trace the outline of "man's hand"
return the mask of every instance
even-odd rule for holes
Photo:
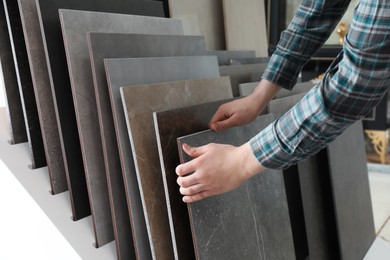
[[[187,203],[195,202],[211,196],[227,192],[239,187],[244,182],[251,177],[264,170],[263,166],[261,166],[253,154],[248,142],[240,147],[235,147],[230,145],[210,144],[199,147],[191,147],[185,144],[183,146],[183,150],[189,155],[195,159],[184,164],[180,165],[175,169],[178,176],[177,182],[180,186],[180,192],[183,196],[183,201]]]
[[[267,105],[280,89],[281,88],[265,80],[262,80],[251,95],[248,96],[241,99],[237,100],[221,105],[215,114],[210,121],[209,128],[215,131],[219,131],[236,126],[246,124],[254,120]]]

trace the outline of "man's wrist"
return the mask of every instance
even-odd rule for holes
[[[265,167],[263,167],[254,155],[252,150],[248,142],[239,147],[238,146],[240,159],[241,160],[239,165],[242,165],[243,172],[243,178],[246,180],[260,173],[265,170]]]

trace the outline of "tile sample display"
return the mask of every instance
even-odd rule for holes
[[[19,90],[11,46],[5,13],[3,3],[4,2],[0,1],[0,62],[0,66],[2,71],[3,79],[5,90],[5,94],[7,102],[6,111],[7,109],[7,115],[9,122],[10,136],[11,138],[10,143],[15,144],[26,142],[28,141],[25,122]]]
[[[198,36],[164,35],[159,35],[107,33],[88,33],[88,38],[93,77],[97,102],[97,107],[101,132],[106,173],[116,178],[121,178],[116,181],[121,184],[111,191],[116,193],[116,196],[121,198],[121,203],[124,203],[123,207],[128,206],[136,250],[140,259],[150,259],[151,255],[149,241],[147,234],[145,219],[142,208],[141,199],[133,164],[129,165],[131,163],[129,158],[124,158],[119,152],[119,146],[127,146],[130,152],[130,144],[127,139],[127,143],[118,144],[116,136],[114,122],[104,65],[103,58],[115,58],[138,57],[178,56],[197,55],[204,52],[205,48],[204,37]],[[127,206],[124,199],[124,192],[126,192]],[[117,103],[121,105],[120,98]]]
[[[217,110],[219,106],[229,101],[227,99],[210,103],[153,113],[158,147],[164,185],[165,194],[168,205],[168,211],[172,235],[178,250],[178,259],[194,259],[194,253],[192,236],[187,208],[187,205],[182,200],[182,196],[179,191],[179,187],[176,182],[177,176],[174,169],[180,164],[176,139],[179,137],[208,129],[208,124],[211,118]],[[232,96],[229,79],[221,78],[220,81],[227,83],[225,93],[221,91],[220,95],[226,95],[227,92]],[[192,256],[187,253],[192,252]],[[187,250],[186,247],[192,247]]]
[[[256,54],[254,50],[217,50],[213,51],[208,51],[204,54],[209,55],[213,55],[217,56],[219,66],[224,66],[231,65],[230,63],[230,59],[240,58],[249,57],[247,58],[254,57],[255,57]]]
[[[239,188],[228,193],[211,197],[188,205],[195,245],[197,259],[294,259],[295,255],[282,173],[274,170],[267,170],[250,179]],[[273,119],[272,115],[260,116],[251,123],[245,126],[233,128],[220,132],[206,131],[179,138],[178,142],[180,158],[182,163],[192,159],[180,148],[184,142],[194,147],[205,145],[211,142],[229,144],[237,146],[243,144],[271,123]]]
[[[365,151],[364,136],[362,122],[360,121],[350,127],[333,142],[328,146],[327,153],[329,160],[329,167],[331,175],[331,181],[333,192],[337,229],[338,230],[340,253],[342,259],[362,259],[372,244],[376,237],[373,217],[367,168]]]
[[[275,96],[275,98],[282,98],[291,96],[302,93],[305,93],[312,89],[315,85],[315,84],[310,81],[302,83],[297,83],[292,90],[283,89],[283,87]]]
[[[179,19],[183,21],[184,33],[187,35],[204,35],[206,39],[206,45],[209,50],[221,50],[225,49],[225,39],[222,4],[222,0],[199,0],[195,1],[189,0],[169,0],[170,17]]]
[[[238,49],[243,50],[247,49],[256,51],[256,56],[261,57],[268,56],[268,48],[266,27],[264,1],[254,0],[246,0],[242,1],[230,0],[223,0],[223,8],[225,25],[226,45],[228,50],[236,50]]]
[[[234,97],[238,97],[240,95],[239,92],[239,84],[251,82],[251,74],[254,72],[259,73],[263,73],[267,66],[267,64],[250,64],[248,65],[227,66],[223,66],[219,67],[221,76],[230,76],[232,87]]]
[[[55,114],[55,109],[53,99],[43,45],[36,4],[35,0],[18,0],[19,8],[22,22],[28,57],[31,73],[37,108],[47,162],[52,194],[57,194],[67,190],[68,188],[65,171],[65,167],[62,154],[58,127]]]
[[[229,59],[229,65],[240,65],[253,64],[264,63],[268,63],[270,59],[270,57],[256,57],[252,58],[233,58]]]
[[[116,134],[122,159],[131,161],[125,164],[130,167],[128,170],[129,174],[137,175],[138,179],[145,174],[135,170],[133,159],[125,117],[119,89],[123,86],[128,86],[142,84],[148,84],[173,81],[178,80],[195,79],[219,76],[217,62],[216,58],[211,56],[198,56],[194,57],[177,57],[155,58],[112,59],[105,59],[105,66],[109,87],[110,97],[114,118]],[[172,243],[169,230],[168,218],[162,182],[157,185],[157,190],[143,189],[144,182],[139,182],[144,212],[146,215],[146,223],[153,257],[159,259],[171,259],[173,255]],[[153,195],[156,191],[159,194],[156,201]],[[161,175],[158,171],[156,178],[162,179]],[[138,157],[135,153],[134,157]]]
[[[119,172],[114,175],[106,174],[96,101],[87,41],[87,32],[91,31],[128,33],[173,34],[181,32],[181,25],[179,21],[171,19],[139,16],[126,16],[122,15],[70,10],[61,10],[59,11],[69,72],[79,134],[81,140],[81,147],[91,206],[92,214],[94,221],[97,243],[99,245],[103,245],[113,240],[113,224],[111,220],[112,216],[116,225],[115,235],[120,234],[124,241],[130,241],[124,237],[131,235],[129,217],[125,201],[118,203],[126,197],[109,198],[109,191],[117,192],[119,184],[124,190],[123,181]],[[129,252],[122,252],[124,258],[128,258]],[[128,245],[116,248],[129,249]],[[113,207],[111,215],[109,200]],[[107,15],[111,17],[110,21],[106,19]],[[122,243],[121,238],[115,241]],[[110,185],[108,189],[106,178]],[[124,230],[126,225],[129,230]],[[126,212],[126,216],[122,215]]]
[[[176,201],[170,201],[170,195],[168,192],[167,180],[161,171],[159,156],[153,121],[153,112],[161,110],[169,109],[208,102],[219,99],[224,99],[232,96],[229,78],[224,78],[218,78],[175,82],[127,87],[122,89],[122,98],[126,107],[125,111],[132,143],[133,152],[136,156],[136,165],[142,185],[142,188],[145,193],[149,193],[147,199],[159,204],[159,200],[154,199],[165,189],[165,195],[167,206],[174,253],[176,259],[191,259],[195,258],[188,218],[184,219],[176,219],[184,212],[175,212],[180,209],[180,205],[175,205]],[[169,188],[173,188],[171,184]],[[177,188],[173,191],[177,192]],[[163,193],[161,198],[164,198]]]
[[[57,120],[59,127],[61,146],[64,158],[66,172],[70,188],[70,194],[73,214],[73,218],[77,220],[87,216],[91,213],[89,203],[79,138],[78,134],[68,70],[58,10],[61,8],[105,12],[136,14],[145,15],[153,11],[155,16],[163,16],[161,2],[140,1],[135,4],[131,1],[114,0],[109,2],[101,0],[36,0],[44,47],[56,112]],[[102,21],[110,23],[110,16],[108,13]]]
[[[28,59],[19,10],[17,1],[11,0],[3,0],[3,4],[5,9],[10,40],[13,47],[12,50],[19,89],[19,92],[22,99],[22,104],[27,132],[27,135],[31,151],[32,169],[47,166],[44,147],[42,137],[34,91],[33,87]]]

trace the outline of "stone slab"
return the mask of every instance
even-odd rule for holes
[[[306,93],[302,93],[300,94],[299,94],[283,98],[271,100],[269,104],[269,112],[275,115],[276,118],[280,118],[282,116],[296,104],[306,95]]]
[[[264,1],[252,0],[239,1],[233,0],[223,0],[223,7],[227,50],[247,49],[252,50],[256,50],[256,56],[261,57],[268,56],[268,48],[265,12]]]
[[[36,0],[46,59],[48,67],[50,82],[52,90],[60,136],[62,151],[66,168],[66,172],[69,184],[72,188],[70,193],[73,217],[76,221],[91,214],[90,208],[79,139],[70,84],[70,82],[58,11],[61,8],[104,12],[138,14],[146,14],[150,12],[149,8],[155,9],[155,16],[162,16],[161,3],[156,2],[142,1],[138,8],[133,9],[134,4],[132,2],[117,0],[106,2],[108,1],[85,0],[81,1],[75,0]]]
[[[23,29],[32,79],[33,88],[35,93],[36,103],[40,124],[50,180],[51,190],[52,194],[57,194],[62,192],[68,190],[68,186],[66,178],[65,167],[62,154],[58,127],[55,114],[55,110],[46,61],[38,15],[35,0],[18,0]]]
[[[270,57],[256,57],[252,58],[233,58],[229,59],[229,65],[240,65],[255,64],[264,63],[268,63],[270,59]]]
[[[11,45],[3,3],[1,0],[0,3],[0,64],[2,72],[5,90],[5,96],[7,103],[6,109],[9,126],[10,134],[10,144],[16,144],[22,143],[28,141],[22,106],[18,85],[12,53]]]
[[[239,84],[239,92],[241,97],[244,97],[250,95],[254,90],[259,83],[258,81],[256,82],[252,82]]]
[[[163,35],[130,34],[110,33],[88,33],[88,40],[94,85],[97,102],[97,108],[101,133],[106,171],[110,175],[117,176],[118,174],[123,176],[124,185],[129,213],[132,224],[132,228],[135,245],[139,259],[150,259],[151,255],[149,242],[139,189],[135,172],[132,170],[135,166],[129,166],[130,160],[119,153],[119,146],[124,144],[118,144],[116,134],[114,122],[103,59],[110,58],[145,57],[170,56],[179,56],[198,55],[204,52],[205,48],[204,37],[200,36]],[[122,184],[115,188],[118,195],[122,197],[121,192]],[[119,99],[117,104],[122,105]]]
[[[217,56],[219,66],[224,66],[231,65],[230,62],[231,59],[241,58],[248,57],[255,57],[256,55],[255,51],[253,50],[218,50],[210,51],[210,50],[206,52],[206,55],[213,55]]]
[[[283,89],[283,88],[275,95],[275,99],[277,99],[292,96],[297,94],[304,93],[308,92],[311,88],[315,86],[315,84],[309,81],[310,82],[300,83],[296,84],[292,90]],[[256,82],[244,83],[239,85],[240,96],[244,97],[250,95],[254,90],[259,83],[258,81]]]
[[[114,118],[116,134],[121,156],[127,160],[131,160],[126,166],[130,167],[127,171],[137,176],[139,186],[141,194],[142,205],[146,216],[146,224],[153,257],[156,258],[169,259],[173,258],[173,251],[169,228],[168,218],[162,183],[159,189],[155,190],[144,189],[143,184],[139,178],[144,175],[134,168],[133,155],[130,145],[129,136],[126,125],[123,106],[121,102],[120,87],[124,86],[165,82],[176,80],[195,79],[219,76],[216,57],[209,56],[199,56],[197,57],[174,57],[152,58],[114,59],[105,59],[105,66],[111,101]],[[150,194],[158,191],[157,202],[154,205],[154,199],[149,200]],[[161,173],[156,177],[161,179]]]
[[[238,97],[240,95],[239,92],[239,84],[251,82],[251,74],[254,72],[262,74],[265,70],[267,66],[267,64],[250,64],[248,65],[227,66],[223,66],[219,67],[221,76],[230,76],[230,81],[231,79],[233,93],[234,97]]]
[[[114,235],[118,244],[117,249],[122,258],[128,259],[132,253],[127,250],[131,248],[128,243],[133,244],[131,237],[129,215],[126,204],[123,181],[120,172],[107,172],[105,168],[103,149],[99,124],[96,100],[88,49],[87,32],[92,31],[109,32],[163,34],[181,34],[181,24],[179,20],[161,18],[112,14],[70,10],[59,10],[69,73],[79,134],[81,141],[81,147],[90,200],[96,235],[98,245],[103,245],[113,240]],[[113,208],[110,213],[110,203]],[[115,226],[113,233],[113,222]]]
[[[155,203],[161,203],[154,198],[160,195],[160,192],[165,190],[165,196],[167,209],[173,246],[174,255],[176,259],[192,259],[195,257],[188,219],[177,219],[178,216],[181,217],[183,212],[177,212],[181,207],[175,201],[171,201],[166,178],[161,169],[156,135],[154,130],[153,117],[153,112],[166,109],[181,107],[208,102],[219,99],[225,99],[232,96],[229,78],[218,78],[198,80],[182,81],[158,84],[136,86],[132,86],[122,89],[122,96],[127,108],[125,112],[132,142],[133,152],[136,156],[136,163],[146,200],[151,200]],[[170,185],[172,189],[172,179],[169,179]],[[177,192],[177,188],[173,191]],[[160,198],[164,198],[163,194]]]
[[[32,81],[24,37],[22,28],[22,24],[17,1],[11,0],[3,0],[7,22],[10,40],[12,45],[12,51],[19,90],[22,102],[23,113],[27,131],[27,135],[30,149],[31,149],[31,159],[32,163],[31,168],[39,168],[47,165],[38,114],[35,96]]]
[[[236,190],[220,195],[208,198],[195,203],[188,204],[188,208],[195,245],[197,259],[294,259],[295,255],[283,178],[282,172],[273,170],[267,170],[249,180]],[[181,150],[181,144],[186,143],[195,147],[212,143],[221,143],[235,145],[242,145],[273,121],[273,115],[260,116],[251,123],[245,126],[233,128],[222,132],[214,132],[209,130],[184,137],[178,138],[179,153],[182,164],[192,159]]]
[[[225,35],[223,17],[222,4],[222,0],[199,0],[195,1],[189,0],[168,0],[170,12],[170,17],[179,19],[183,22],[184,32],[187,35],[204,35],[206,39],[206,45],[209,50],[221,50],[225,49]]]
[[[331,181],[333,192],[336,220],[339,240],[340,254],[342,259],[362,259],[372,244],[376,237],[373,217],[367,168],[365,150],[364,136],[362,122],[360,121],[350,127],[332,143],[328,146],[327,153],[329,160],[329,167],[331,175]]]
[[[195,258],[189,218],[186,204],[182,202],[182,198],[176,181],[177,177],[175,169],[180,163],[178,152],[176,139],[181,136],[187,135],[196,132],[207,130],[209,121],[217,110],[219,106],[230,100],[223,99],[219,101],[176,109],[157,112],[153,113],[155,127],[160,160],[164,185],[165,194],[168,205],[168,211],[172,234],[175,238],[176,245],[178,249],[178,259],[191,259]],[[228,89],[231,93],[230,82],[228,79],[220,78],[229,84]],[[189,251],[193,255],[188,255]],[[180,252],[185,249],[187,251]]]

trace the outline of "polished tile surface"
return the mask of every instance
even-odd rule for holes
[[[62,154],[58,127],[55,114],[55,110],[46,61],[43,44],[36,4],[35,0],[18,0],[19,7],[22,23],[31,73],[33,86],[35,94],[37,108],[44,146],[46,155],[52,193],[57,194],[62,192],[68,190],[68,186],[66,178],[65,167]]]
[[[47,166],[40,124],[38,114],[34,90],[33,87],[31,75],[23,32],[22,27],[22,23],[18,6],[18,2],[13,0],[4,0],[3,2],[6,14],[10,40],[13,47],[12,50],[14,60],[20,95],[22,99],[22,105],[27,132],[28,141],[31,152],[32,169]]]
[[[112,14],[70,10],[60,10],[60,17],[68,66],[79,135],[81,140],[81,147],[91,206],[98,246],[103,245],[113,240],[115,235],[115,240],[118,244],[118,252],[121,258],[127,259],[135,253],[129,251],[133,244],[130,225],[129,214],[126,204],[123,180],[121,172],[107,172],[105,167],[103,149],[98,116],[97,107],[87,40],[87,32],[93,31],[102,32],[134,33],[155,34],[181,34],[181,21],[171,19],[150,17]],[[112,209],[110,212],[110,204]]]
[[[294,248],[287,203],[282,172],[273,170],[267,170],[250,179],[236,190],[224,194],[211,197],[188,205],[196,251],[197,259],[295,259]],[[233,128],[222,132],[214,132],[209,130],[184,137],[178,138],[178,147],[185,143],[195,147],[207,144],[212,142],[239,145],[244,143],[273,121],[273,116],[259,116],[255,121],[245,126]],[[190,161],[189,157],[179,148],[181,162]]]
[[[87,216],[91,213],[85,177],[79,138],[69,76],[58,10],[61,8],[105,12],[136,14],[150,14],[150,7],[154,12],[154,16],[163,16],[161,8],[161,3],[155,2],[145,1],[135,4],[131,1],[113,0],[114,1],[92,0],[36,0],[41,29],[42,29],[45,54],[49,71],[50,84],[52,89],[57,119],[57,123],[59,126],[62,150],[66,167],[66,173],[71,188],[70,191],[72,210],[74,219],[77,220]]]
[[[118,142],[122,156],[128,160],[132,160],[133,156],[130,145],[128,130],[127,130],[123,107],[120,101],[120,87],[141,84],[147,84],[165,82],[176,80],[195,79],[219,76],[216,57],[206,56],[201,56],[197,57],[173,57],[151,58],[115,59],[106,59],[105,63],[107,78],[109,83],[110,99],[117,101],[112,105]],[[153,255],[158,258],[169,259],[173,257],[173,252],[169,229],[168,217],[164,195],[162,181],[155,191],[143,187],[144,183],[139,180],[145,174],[137,169],[131,168],[132,174],[137,174],[138,179],[140,186],[141,195],[144,211],[146,215],[148,233]],[[149,197],[156,192],[160,195],[156,197],[158,203],[154,203],[154,197]],[[128,165],[134,167],[134,162],[130,161]],[[134,159],[143,160],[139,158],[134,153]],[[156,177],[161,179],[161,173]]]
[[[204,104],[157,112],[153,113],[155,127],[160,160],[164,185],[165,194],[168,205],[168,211],[172,234],[175,238],[179,259],[187,259],[194,258],[194,251],[187,206],[186,204],[182,202],[182,197],[179,191],[179,187],[176,182],[177,176],[174,169],[180,164],[176,139],[179,137],[208,129],[208,123],[220,105],[229,101],[225,99],[222,100]],[[222,82],[226,81],[226,93],[221,91],[216,97],[229,93],[232,97],[230,85],[230,80],[221,78]],[[187,253],[192,252],[192,256]],[[186,249],[186,252],[181,251]],[[181,258],[187,256],[187,258]]]
[[[219,67],[221,76],[230,76],[232,87],[232,89],[234,97],[238,97],[240,95],[239,90],[239,84],[251,82],[251,74],[254,72],[262,74],[265,70],[267,66],[267,64],[250,64],[248,65],[224,66]]]
[[[0,4],[0,52],[1,66],[5,90],[5,95],[7,102],[7,116],[9,125],[10,135],[10,143],[16,144],[28,141],[26,130],[21,100],[18,85],[15,69],[8,29],[4,10],[3,1],[1,1]]]
[[[119,88],[115,90],[118,96],[116,99],[110,99],[103,59],[108,58],[143,57],[197,55],[204,52],[205,48],[204,37],[198,36],[164,35],[154,35],[107,33],[90,33],[88,36],[90,55],[92,66],[92,75],[93,75],[99,120],[101,132],[106,170],[109,175],[116,176],[123,176],[122,185],[124,180],[124,185],[130,216],[135,245],[138,252],[138,256],[142,259],[147,259],[151,257],[149,241],[147,233],[144,213],[142,207],[140,194],[134,167],[131,159],[119,152],[119,148],[130,151],[130,142],[118,143],[115,129],[113,113],[111,106],[111,101],[118,106],[123,106],[120,99]],[[116,192],[120,193],[120,188],[116,187]],[[123,109],[121,109],[122,113],[123,118]]]

